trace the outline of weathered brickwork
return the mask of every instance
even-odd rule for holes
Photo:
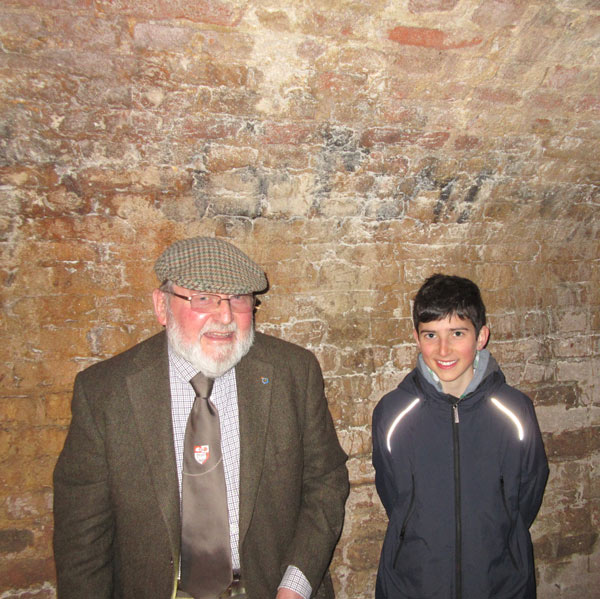
[[[2,295],[0,419],[0,598],[50,599],[55,596],[52,552],[51,473],[70,418],[69,401],[74,374],[86,366],[117,352],[158,330],[151,311],[152,262],[166,244],[181,237],[204,233],[230,239],[264,265],[272,286],[258,315],[258,328],[312,348],[323,366],[332,413],[349,461],[352,484],[344,530],[332,568],[339,599],[372,598],[379,550],[387,522],[374,489],[370,453],[370,419],[374,404],[410,369],[416,355],[411,338],[410,300],[425,277],[439,271],[472,277],[480,284],[489,309],[493,350],[510,380],[533,397],[552,466],[543,508],[533,528],[540,599],[578,599],[595,596],[600,583],[600,229],[598,184],[600,4],[594,0],[197,0],[4,0],[0,9],[0,285]]]

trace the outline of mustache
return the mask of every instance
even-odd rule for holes
[[[237,332],[238,328],[236,322],[232,322],[228,324],[210,323],[206,323],[199,332],[200,335],[207,333],[222,333]]]

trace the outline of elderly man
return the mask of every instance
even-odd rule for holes
[[[334,597],[328,566],[341,529],[348,484],[345,456],[339,445],[325,399],[321,371],[313,354],[297,346],[254,331],[255,294],[265,290],[268,282],[261,268],[235,246],[216,238],[198,237],[173,243],[159,258],[154,267],[161,284],[153,293],[155,314],[166,330],[78,374],[74,387],[71,427],[54,473],[55,555],[59,599],[169,599],[173,597],[269,599],[326,598]]]

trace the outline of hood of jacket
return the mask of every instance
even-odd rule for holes
[[[478,351],[474,363],[474,372],[473,377],[461,398],[454,398],[465,407],[476,403],[505,383],[505,377],[497,362],[487,349]],[[406,383],[415,385],[417,394],[433,400],[442,400],[447,404],[448,400],[453,397],[444,392],[439,378],[425,363],[421,354],[419,354],[416,368],[406,378],[400,386]]]

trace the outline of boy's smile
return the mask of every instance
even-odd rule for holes
[[[487,326],[483,326],[477,336],[473,323],[468,319],[463,319],[454,314],[438,320],[418,324],[419,331],[412,331],[425,363],[440,379],[443,391],[456,397],[461,397],[473,377],[473,364],[477,351],[485,348],[489,335],[489,330]]]

